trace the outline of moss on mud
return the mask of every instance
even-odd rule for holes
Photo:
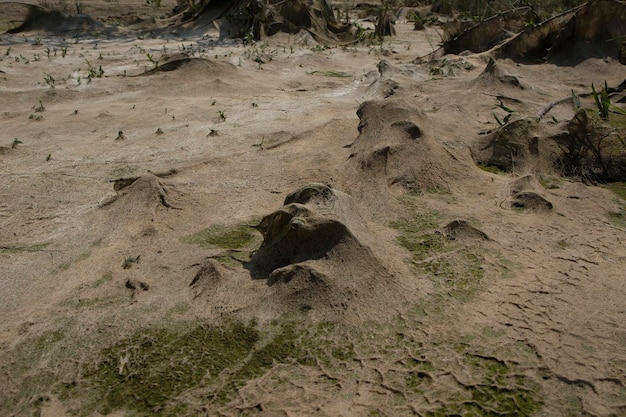
[[[441,291],[445,291],[460,301],[468,301],[478,289],[485,274],[484,265],[484,257],[479,248],[467,246],[451,241],[433,228],[434,218],[433,214],[423,216],[417,216],[412,219],[406,219],[394,222],[390,226],[399,231],[398,243],[411,253],[410,263],[418,272],[427,274]]]
[[[249,226],[245,224],[239,224],[229,226],[219,225],[215,225],[191,235],[182,237],[181,240],[186,243],[195,244],[206,248],[216,247],[226,249],[238,249],[247,248],[260,239],[260,235]]]

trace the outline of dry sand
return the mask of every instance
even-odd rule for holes
[[[380,415],[501,415],[626,416],[626,252],[624,223],[611,223],[625,206],[610,190],[562,177],[548,167],[525,165],[512,174],[484,172],[475,165],[469,148],[484,132],[498,127],[494,114],[504,117],[497,95],[521,116],[534,116],[550,102],[604,83],[614,87],[624,80],[624,68],[615,57],[590,57],[573,66],[519,64],[507,59],[496,60],[500,72],[517,77],[521,87],[480,75],[489,62],[486,53],[446,57],[433,64],[413,63],[440,42],[438,27],[413,32],[411,23],[398,21],[397,36],[373,46],[320,47],[307,33],[279,35],[253,45],[218,39],[216,30],[151,36],[121,29],[115,34],[57,35],[31,32],[0,36],[0,223],[0,415],[65,416],[81,411],[80,397],[64,397],[58,387],[82,383],[82,372],[104,348],[140,328],[171,322],[219,322],[223,316],[266,323],[294,316],[307,323],[332,322],[341,328],[332,337],[350,340],[352,351],[312,365],[287,360],[246,381],[226,403],[212,402],[209,389],[176,394],[189,405],[180,415],[349,416]],[[211,227],[253,224],[280,210],[271,220],[279,235],[288,229],[290,257],[248,262],[248,252],[262,244],[257,230],[250,245],[235,251],[185,242],[184,238]],[[332,193],[297,199],[285,206],[285,197],[308,183],[326,184]],[[535,192],[549,202],[521,210],[510,203],[520,191]],[[542,122],[571,120],[575,112],[569,103],[556,106]],[[157,62],[180,52],[191,56],[169,71],[151,71]],[[95,17],[115,15],[120,4],[110,3],[111,9],[91,9]],[[255,256],[276,253],[268,243]],[[436,231],[453,235],[456,240],[446,243]],[[467,220],[450,228],[443,227],[454,220]],[[589,96],[583,106],[594,107]]]

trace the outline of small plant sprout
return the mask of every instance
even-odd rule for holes
[[[39,112],[40,113],[45,111],[45,107],[40,99],[38,105],[33,106],[32,108],[35,112]]]
[[[150,63],[151,62],[155,67],[156,68],[158,66],[158,62],[151,53],[146,53],[146,56]]]
[[[46,162],[50,161],[51,159],[51,154],[48,154],[46,158]]]
[[[598,113],[603,120],[607,120],[609,111],[610,104],[610,98],[609,98],[606,86],[606,81],[605,83],[605,88],[602,89],[600,93],[596,92],[596,91],[594,86],[592,82],[592,89],[593,95],[596,105],[598,109]]]
[[[44,80],[47,85],[52,88],[56,87],[55,86],[55,80],[51,74],[47,73],[44,76]]]
[[[225,122],[226,120],[226,116],[224,111],[220,110],[218,112],[219,119],[221,122]]]
[[[20,144],[24,143],[17,138],[15,138],[12,143],[11,148],[14,149]]]
[[[130,256],[125,258],[124,263],[123,261],[122,268],[125,269],[129,269],[134,264],[139,262],[140,260],[140,255],[139,255],[135,257]]]
[[[159,135],[160,135],[164,133],[162,129],[159,127],[158,129],[157,127],[156,134]]]
[[[252,107],[257,108],[258,107],[258,103],[254,102],[252,103]]]
[[[118,137],[117,135],[116,140],[124,140],[125,138],[125,136],[122,130],[121,129],[118,133]]]
[[[612,104],[610,98],[608,94],[608,86],[605,80],[605,85],[599,93],[596,90],[592,82],[592,92],[598,111],[598,113],[602,120],[607,120],[609,116],[609,112],[619,114],[626,115],[626,110],[623,109]]]

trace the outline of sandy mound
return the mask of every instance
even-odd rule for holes
[[[127,234],[131,236],[140,235],[154,235],[157,231],[155,224],[158,209],[171,209],[175,208],[172,195],[176,193],[174,189],[160,178],[150,173],[139,177],[118,179],[114,181],[114,189],[117,193],[102,200],[99,205],[101,211],[98,215],[97,223],[104,227],[107,235]]]
[[[203,58],[194,58],[184,54],[175,54],[177,55],[167,56],[157,62],[155,68],[145,72],[144,75],[150,75],[159,72],[169,72],[176,71],[176,75],[184,77],[191,77],[200,76],[205,77],[223,75],[231,71],[236,70],[235,66],[227,62],[217,62]]]
[[[351,145],[352,152],[348,164],[358,178],[377,190],[384,189],[398,185],[405,191],[418,192],[429,190],[447,189],[449,180],[456,174],[456,160],[429,136],[430,123],[426,114],[404,100],[389,99],[384,101],[369,101],[362,104],[357,111],[360,120],[359,135]]]
[[[474,227],[467,220],[454,220],[446,225],[442,230],[442,234],[451,240],[466,241],[487,241],[491,239],[482,231]]]
[[[500,207],[507,208],[527,209],[533,211],[550,211],[554,205],[541,194],[544,189],[533,175],[526,175],[509,183],[503,188],[504,196],[504,200],[500,203]]]
[[[524,89],[528,87],[516,76],[508,73],[501,64],[498,63],[490,56],[487,65],[481,74],[475,79],[470,82],[470,87],[474,87],[480,89],[493,89],[505,91],[508,89]]]
[[[334,317],[353,319],[383,314],[404,300],[399,285],[378,259],[367,244],[374,241],[349,196],[322,184],[310,184],[287,196],[283,208],[263,218],[257,227],[265,240],[248,265],[254,278],[267,280],[269,291],[261,304],[263,310],[278,313],[292,311],[307,311],[314,317],[327,319]]]

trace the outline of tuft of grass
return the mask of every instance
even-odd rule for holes
[[[122,264],[122,268],[124,269],[128,269],[132,267],[135,264],[140,262],[140,255],[135,256],[137,257],[130,256],[125,258],[125,259]]]
[[[217,247],[227,249],[237,249],[248,248],[259,239],[259,235],[249,225],[242,224],[228,226],[220,225],[215,225],[191,235],[180,238],[183,242],[197,245],[208,248]]]

